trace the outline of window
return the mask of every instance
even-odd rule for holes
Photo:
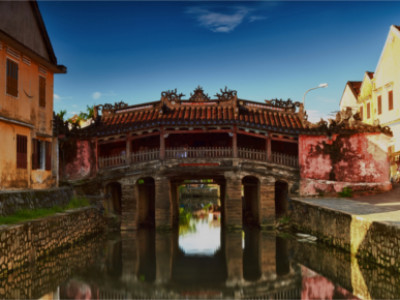
[[[44,77],[40,76],[39,77],[39,106],[41,107],[45,107],[46,105],[46,79]]]
[[[370,106],[370,102],[368,102],[367,105],[367,119],[371,118],[370,117],[370,109],[371,111]]]
[[[388,94],[388,108],[389,110],[393,110],[393,91],[389,91]]]
[[[363,119],[363,106],[361,106],[360,109],[360,117],[362,121]]]
[[[40,169],[51,170],[51,142],[43,141],[37,139],[33,139],[32,142],[32,168],[33,170]]]
[[[17,135],[17,160],[17,168],[19,168],[26,169],[27,167],[27,136]]]
[[[378,114],[380,115],[382,112],[382,98],[383,97],[379,96],[377,98]]]
[[[6,93],[13,96],[17,97],[18,95],[18,64],[15,62],[7,58],[6,84]]]

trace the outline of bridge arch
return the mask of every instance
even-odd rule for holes
[[[289,183],[283,180],[277,180],[275,183],[275,214],[277,218],[283,217],[284,216],[288,213],[289,205],[288,197],[289,195]]]
[[[260,225],[260,181],[257,177],[253,176],[245,176],[242,180],[242,187],[243,191],[242,200],[242,207],[243,211],[242,215],[243,219],[243,225],[258,226]]]
[[[154,178],[150,177],[141,177],[136,181],[137,197],[137,228],[144,227],[150,227],[150,228],[155,226],[155,182]]]
[[[122,191],[121,184],[118,182],[109,182],[105,187],[105,192],[104,207],[106,211],[107,212],[112,214],[121,215],[122,209],[122,205],[121,207],[122,201]]]

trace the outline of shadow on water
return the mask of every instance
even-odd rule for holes
[[[44,296],[48,299],[121,299],[144,298],[171,299],[192,298],[197,299],[228,298],[288,299],[313,298],[336,299],[374,298],[397,299],[399,295],[400,278],[384,269],[371,266],[360,266],[357,261],[347,253],[311,243],[300,242],[293,238],[282,238],[254,228],[247,228],[242,231],[223,231],[211,216],[208,220],[195,221],[196,230],[182,233],[174,231],[168,233],[145,229],[134,232],[125,232],[106,237],[101,237],[82,243],[35,263],[34,265],[16,270],[7,277],[0,280],[0,297],[4,299],[39,298]],[[197,239],[197,243],[190,242]]]

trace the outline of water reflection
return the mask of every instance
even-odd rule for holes
[[[126,299],[138,298],[171,299],[193,298],[197,299],[212,298],[305,299],[366,299],[375,298],[398,299],[400,295],[400,278],[388,271],[372,265],[368,266],[361,265],[347,253],[323,247],[317,244],[301,243],[294,239],[285,239],[256,229],[228,232],[220,229],[213,218],[204,218],[195,222],[196,232],[203,237],[196,236],[194,232],[187,232],[181,235],[178,231],[165,233],[148,230],[118,234],[105,239],[100,237],[68,249],[28,267],[14,271],[8,277],[0,279],[0,298],[29,299],[33,298],[52,299]],[[219,237],[212,240],[208,237],[213,234]],[[195,247],[187,240],[196,240]]]

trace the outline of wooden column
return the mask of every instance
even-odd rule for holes
[[[237,138],[237,129],[236,124],[233,128],[232,137],[232,143],[233,153],[233,157],[236,158],[238,157]]]
[[[266,140],[266,144],[267,156],[267,161],[269,161],[270,163],[271,159],[271,138],[269,134],[268,135],[268,136]]]
[[[130,137],[127,137],[126,144],[126,160],[127,164],[130,164],[131,150],[131,145],[132,141]]]
[[[240,177],[232,172],[227,172],[225,175],[226,181],[224,197],[224,222],[226,227],[235,228],[242,228],[242,200],[241,189],[242,183]]]
[[[170,184],[169,179],[164,177],[156,177],[155,180],[155,222],[156,228],[166,229],[170,229],[172,226],[171,206],[171,202],[170,197],[171,197]]]
[[[160,127],[160,160],[164,160],[165,158],[165,138],[164,136],[165,132],[163,127]]]

